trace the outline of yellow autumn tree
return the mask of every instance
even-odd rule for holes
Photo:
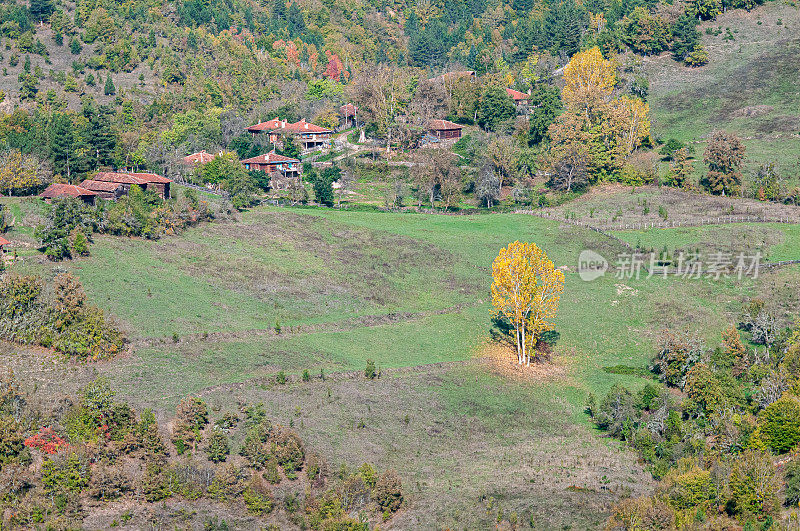
[[[601,51],[597,46],[588,50],[575,54],[565,67],[563,75],[565,84],[562,90],[562,100],[567,110],[572,112],[585,114],[593,122],[597,115],[611,99],[616,80],[616,68],[612,62],[603,58]]]
[[[623,96],[613,101],[612,121],[616,127],[619,137],[619,144],[622,148],[622,152],[623,156],[627,156],[647,138],[650,134],[649,104],[637,98],[631,98],[627,96]]]
[[[556,315],[561,294],[563,290],[564,276],[562,271],[556,269],[543,250],[535,244],[515,241],[500,251],[492,266],[493,282],[491,288],[492,296],[493,314],[508,320],[515,332],[516,350],[519,364],[530,364],[532,350],[534,359],[536,343],[542,332],[552,329],[552,320]]]

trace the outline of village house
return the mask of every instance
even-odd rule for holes
[[[340,107],[339,111],[341,127],[344,129],[358,126],[358,121],[357,117],[358,111],[358,107],[350,103],[348,103]]]
[[[94,205],[98,193],[80,186],[60,183],[52,183],[38,196],[47,202],[51,202],[53,199],[70,197],[79,199],[89,205]]]
[[[184,165],[192,166],[196,166],[208,163],[218,156],[217,154],[210,154],[204,150],[200,152],[194,153],[183,158]]]
[[[452,140],[461,138],[462,126],[451,121],[435,119],[428,122],[427,129],[430,134],[440,140]]]
[[[241,161],[247,170],[259,170],[269,174],[278,173],[290,177],[299,177],[301,169],[299,160],[277,154],[274,150],[268,153],[247,159]]]
[[[262,134],[268,134],[270,143],[276,143],[280,135],[278,131],[287,125],[287,121],[274,118],[265,122],[261,122],[247,128],[247,131],[254,136]]]
[[[270,143],[274,145],[280,145],[280,138],[290,136],[296,139],[299,143],[303,152],[308,151],[318,148],[329,147],[331,138],[333,131],[331,130],[308,122],[304,119],[294,123],[288,123],[287,121],[274,118],[274,119],[251,126],[246,130],[253,135],[268,134]]]
[[[518,91],[510,88],[506,88],[507,93],[513,100],[516,107],[523,107],[528,106],[530,102],[531,96],[530,94]]]
[[[7,251],[6,246],[10,245],[11,243],[10,241],[0,236],[0,255],[4,255]]]
[[[110,186],[106,185],[95,185],[96,182],[110,183],[120,185],[122,190],[120,196],[128,193],[132,185],[137,185],[144,190],[149,190],[154,191],[163,199],[169,199],[171,180],[165,177],[151,173],[108,172],[99,172],[89,180],[88,189],[100,192],[109,193]],[[116,195],[117,187],[113,190]],[[92,188],[94,185],[97,189]]]
[[[100,181],[90,179],[86,179],[80,185],[81,187],[95,192],[100,198],[108,200],[117,200],[128,192],[130,186],[126,187],[123,183]]]
[[[272,151],[272,152],[243,160],[242,163],[247,170],[258,170],[263,171],[270,176],[270,187],[274,190],[282,190],[289,189],[294,182],[299,182],[301,171],[300,161],[292,158],[283,156]]]
[[[329,147],[331,138],[333,131],[329,129],[307,122],[303,119],[295,123],[286,125],[282,130],[285,137],[290,135],[299,140],[303,151],[308,151],[318,148]]]

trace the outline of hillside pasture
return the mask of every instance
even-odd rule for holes
[[[335,467],[373,460],[398,469],[407,491],[408,505],[397,522],[407,528],[484,528],[515,511],[520,521],[543,527],[597,528],[618,496],[646,492],[651,482],[629,451],[591,431],[582,410],[589,391],[600,397],[616,382],[638,390],[646,380],[634,375],[610,374],[608,366],[646,367],[664,327],[694,328],[713,346],[753,292],[775,293],[796,284],[800,269],[791,267],[767,273],[758,279],[696,280],[617,277],[613,268],[603,277],[587,283],[577,275],[578,254],[588,248],[610,259],[627,249],[618,241],[573,225],[522,214],[459,216],[259,207],[244,214],[240,223],[207,223],[158,241],[97,236],[90,256],[52,266],[30,258],[13,267],[49,275],[65,268],[80,277],[92,300],[112,313],[127,328],[132,348],[113,360],[87,366],[57,360],[42,350],[3,345],[0,359],[45,396],[55,397],[97,376],[106,376],[121,395],[139,408],[152,407],[161,421],[170,419],[180,398],[193,393],[208,401],[214,418],[262,400],[274,421],[291,425]],[[490,341],[490,266],[500,247],[514,240],[536,241],[565,272],[566,284],[556,328],[560,335],[553,360],[526,372],[515,369],[509,353]],[[786,225],[754,227],[775,230],[759,241],[767,255],[790,255],[794,235]],[[382,375],[374,381],[363,378],[366,360],[374,359]],[[677,243],[715,236],[663,232]],[[287,373],[287,384],[277,383],[278,371]],[[725,226],[717,237],[734,237]],[[309,370],[310,382],[301,381],[302,371]]]
[[[574,200],[555,207],[544,208],[539,211],[557,219],[564,219],[568,216],[572,219],[579,220],[590,225],[612,230],[640,224],[665,224],[686,225],[715,224],[738,218],[761,219],[776,221],[785,220],[794,223],[800,223],[800,207],[751,199],[714,196],[663,186],[630,187],[612,184],[594,187]]]
[[[707,136],[714,130],[721,129],[737,133],[744,141],[748,154],[744,172],[746,178],[762,163],[776,161],[781,174],[792,185],[798,184],[798,154],[800,150],[800,94],[797,90],[797,80],[800,70],[797,56],[800,51],[800,11],[794,3],[769,2],[751,11],[733,10],[700,25],[702,41],[710,56],[709,64],[699,68],[687,68],[676,62],[667,54],[641,59],[650,83],[649,101],[652,113],[652,134],[663,141],[673,137],[688,144],[694,149],[695,169],[698,175],[705,172],[702,161]]]

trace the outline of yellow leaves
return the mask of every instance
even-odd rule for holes
[[[636,98],[631,98],[627,96],[623,96],[612,103],[612,110],[613,122],[616,127],[616,132],[620,139],[619,145],[624,146],[624,155],[628,155],[646,139],[650,133],[649,104],[646,103]]]
[[[563,290],[564,276],[562,271],[555,269],[553,263],[547,257],[546,253],[535,244],[516,241],[501,250],[492,265],[493,282],[491,287],[493,314],[507,318],[516,331],[518,363],[529,362],[530,358],[526,353],[536,345],[536,341],[541,333],[552,328],[552,320],[556,315],[561,294]]]
[[[589,26],[589,30],[597,34],[600,34],[606,28],[607,22],[603,12],[596,14],[589,12],[589,19],[590,21]]]
[[[604,59],[598,46],[575,54],[564,69],[564,77],[565,85],[562,91],[562,99],[567,109],[574,112],[583,112],[600,103],[610,99],[616,80],[615,66],[611,61]]]
[[[0,190],[6,194],[17,193],[31,192],[40,187],[49,181],[49,176],[45,170],[45,168],[37,158],[31,155],[24,155],[18,150],[11,150],[0,155]]]
[[[597,156],[594,160],[586,160],[587,164],[604,164],[617,169],[621,168],[629,155],[649,137],[651,124],[648,104],[636,98],[626,96],[614,97],[614,88],[616,83],[615,62],[604,59],[599,48],[595,47],[586,51],[576,54],[564,69],[565,86],[562,91],[562,99],[568,112],[559,117],[555,128],[551,127],[552,150],[558,153],[560,144],[566,145],[562,151],[568,151],[575,145],[597,140],[596,148],[605,153],[606,162]],[[592,16],[592,23],[601,26],[605,23],[601,16]]]

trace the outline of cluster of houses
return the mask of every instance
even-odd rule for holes
[[[428,122],[427,127],[427,133],[432,137],[440,141],[452,141],[461,138],[462,126],[453,122],[441,119],[436,119]],[[440,83],[444,85],[446,89],[452,90],[453,84],[461,80],[466,79],[473,82],[477,80],[475,72],[470,70],[460,71],[447,72],[438,76],[429,79],[428,81],[432,83]],[[516,108],[521,112],[525,112],[529,107],[531,99],[531,92],[526,93],[509,88],[505,88],[507,94],[513,101]]]
[[[60,197],[73,197],[93,205],[97,197],[108,200],[115,200],[127,194],[134,183],[145,190],[153,190],[164,199],[170,198],[170,179],[153,173],[119,172],[100,172],[94,176],[77,185],[54,183],[41,193],[40,197],[48,201]],[[308,122],[304,119],[291,123],[278,117],[249,127],[245,130],[254,136],[267,135],[269,142],[279,148],[284,147],[286,138],[293,138],[304,153],[330,147],[334,130]],[[301,160],[280,155],[273,150],[268,153],[240,161],[247,170],[260,170],[270,175],[273,188],[279,189],[288,187],[291,180],[299,179],[301,172]],[[426,127],[427,135],[441,142],[452,142],[462,137],[462,125],[443,119],[429,120]],[[339,112],[342,128],[359,126],[358,107],[349,103],[340,107]],[[428,81],[448,84],[463,78],[475,79],[475,71],[447,72]],[[184,157],[184,163],[189,166],[203,165],[219,155],[201,151]],[[507,92],[518,108],[530,104],[530,94],[507,88]]]
[[[90,205],[94,205],[97,198],[116,200],[129,193],[132,185],[136,185],[145,190],[155,191],[162,199],[168,199],[170,194],[171,179],[152,173],[116,172],[99,172],[90,179],[86,179],[78,185],[55,183],[47,187],[39,196],[47,201],[58,198],[70,197],[79,199]]]

